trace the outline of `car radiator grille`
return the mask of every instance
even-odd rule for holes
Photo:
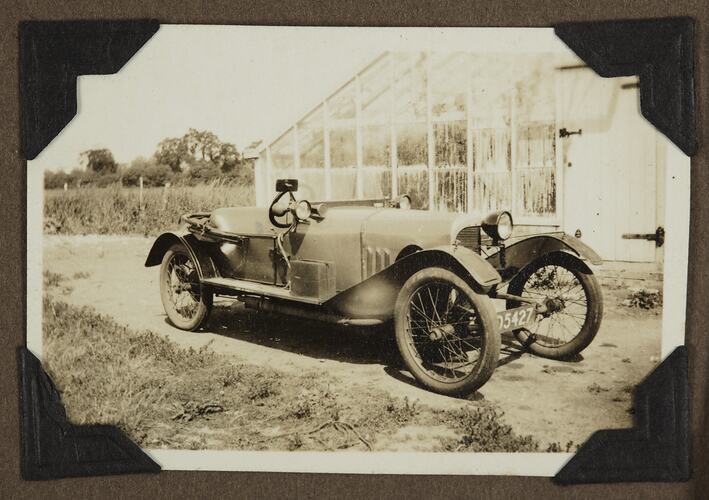
[[[458,244],[464,247],[479,253],[481,244],[480,239],[480,227],[473,226],[467,227],[461,230],[456,237]]]

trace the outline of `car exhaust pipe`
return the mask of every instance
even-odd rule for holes
[[[237,299],[243,302],[246,308],[262,312],[267,312],[281,314],[346,326],[356,326],[369,327],[384,324],[383,320],[375,318],[348,318],[332,313],[324,312],[320,310],[309,310],[303,307],[272,301],[265,297],[253,296],[242,296]]]

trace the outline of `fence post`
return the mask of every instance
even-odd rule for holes
[[[63,185],[64,192],[65,191],[69,190],[68,189],[68,184],[66,181]]]
[[[139,176],[139,210],[142,211],[143,209],[143,176]]]
[[[163,192],[163,208],[164,210],[167,206],[168,194],[169,187],[170,189],[171,184],[170,182],[166,182]]]

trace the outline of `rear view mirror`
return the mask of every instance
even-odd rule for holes
[[[298,188],[298,179],[278,179],[276,182],[276,192],[297,192]]]

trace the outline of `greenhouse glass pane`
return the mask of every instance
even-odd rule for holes
[[[434,118],[443,117],[450,115],[458,115],[461,119],[466,115],[467,86],[469,82],[470,66],[470,55],[463,53],[438,53],[432,55],[431,80],[432,113]]]
[[[293,168],[293,149],[294,145],[293,136],[293,130],[291,129],[274,143],[271,147],[271,160],[274,171],[284,171]]]
[[[356,132],[354,128],[330,129],[330,144],[331,166],[337,168],[356,167]]]
[[[324,146],[323,127],[321,115],[319,112],[317,115],[305,121],[298,126],[298,140],[300,155],[300,168],[324,168]]]
[[[553,122],[555,118],[555,111],[556,105],[554,76],[556,71],[554,65],[555,59],[551,53],[546,55],[520,58],[516,63],[522,73],[523,78],[517,78],[516,89],[516,111],[519,122]]]
[[[312,201],[310,202],[325,200],[325,181],[324,170],[316,169],[301,168],[297,173],[297,177],[299,180],[297,198]]]
[[[363,182],[363,198],[380,198],[389,197],[391,194],[391,169],[387,168],[374,167],[362,168]]]
[[[536,168],[543,167],[554,168],[556,159],[556,138],[554,121],[550,122],[533,122],[519,123],[517,129],[517,168]]]
[[[354,119],[356,114],[355,107],[355,91],[354,82],[350,82],[336,94],[328,100],[328,112],[329,110],[331,120],[346,119]]]
[[[466,135],[467,123],[464,121],[456,121],[454,122],[441,122],[433,124],[434,131],[435,149],[436,166],[440,167],[466,165],[466,143],[467,139]]]
[[[399,122],[411,122],[424,121],[427,115],[426,108],[426,56],[422,53],[396,53],[395,58],[396,67],[395,72],[396,83],[395,88],[395,120]]]
[[[477,172],[495,171],[496,172],[509,172],[511,169],[511,141],[509,128],[478,128],[473,130],[473,170]]]
[[[361,116],[363,121],[376,122],[389,121],[391,115],[392,105],[392,91],[391,87],[392,83],[392,66],[389,55],[381,59],[364,73],[360,77],[362,115]]]
[[[397,150],[398,166],[405,167],[419,165],[427,165],[427,127],[425,123],[418,123],[414,124],[401,124],[397,125]]]
[[[475,173],[473,177],[473,211],[482,214],[486,214],[492,211],[499,210],[509,210],[511,207],[511,186],[510,177],[507,172],[483,172],[481,173]]]
[[[417,209],[428,209],[429,205],[428,186],[428,173],[426,167],[413,167],[406,169],[399,169],[397,177],[398,191],[400,195],[406,194],[410,196],[412,204],[412,208]]]
[[[458,212],[463,213],[467,211],[467,169],[464,167],[447,167],[434,169],[434,184],[436,188],[434,195],[434,206],[437,211]]]
[[[364,166],[377,166],[382,167],[391,165],[391,133],[389,125],[370,125],[362,127],[363,153],[363,162]]]
[[[518,193],[517,214],[528,216],[555,216],[556,200],[555,168],[533,168],[531,169],[521,169],[517,171],[517,189]]]
[[[356,178],[357,170],[354,168],[343,168],[331,171],[331,180],[332,184],[331,191],[333,200],[351,200],[356,199]]]

